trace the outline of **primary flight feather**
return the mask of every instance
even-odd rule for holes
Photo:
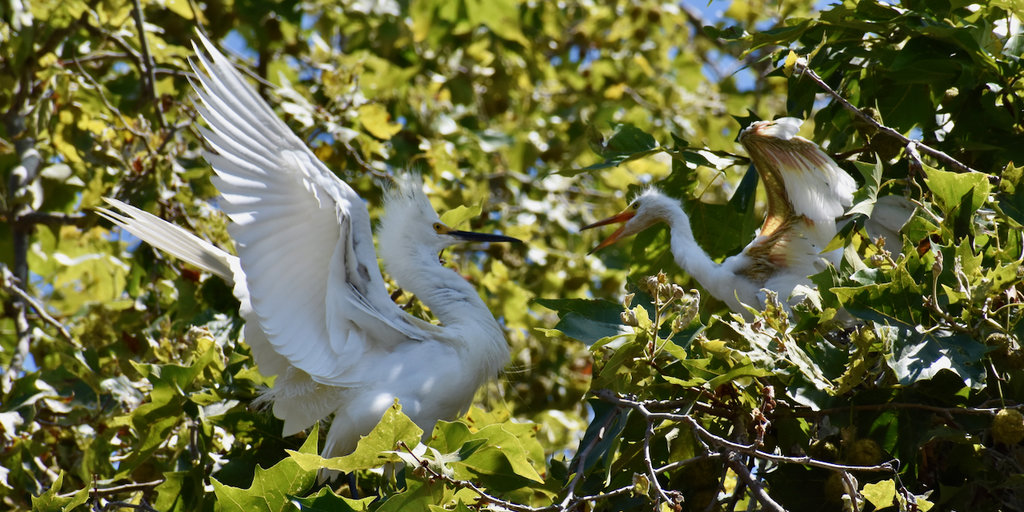
[[[442,325],[435,325],[405,313],[390,298],[378,265],[368,210],[353,189],[330,172],[243,79],[228,60],[205,37],[200,39],[209,57],[196,47],[194,88],[199,100],[195,106],[209,127],[200,131],[213,150],[204,154],[217,174],[213,181],[223,197],[219,205],[230,219],[229,232],[236,245],[237,257],[153,215],[116,200],[106,199],[114,210],[101,210],[102,215],[150,244],[233,283],[245,324],[244,333],[261,373],[277,376],[274,386],[261,397],[284,422],[284,435],[292,435],[333,414],[323,453],[328,457],[351,452],[360,436],[367,434],[397,397],[407,415],[428,433],[437,419],[454,417],[467,408],[480,385],[497,374],[510,357],[503,331],[471,284],[439,262],[439,251],[461,241],[517,241],[510,237],[458,231],[443,224],[425,196],[418,177],[405,176],[386,192],[385,213],[378,228],[381,257],[392,279],[427,305]]]

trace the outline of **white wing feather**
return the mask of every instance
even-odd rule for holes
[[[201,132],[214,150],[205,154],[218,175],[214,182],[224,198],[220,205],[233,221],[228,230],[235,241],[247,289],[235,291],[247,294],[251,303],[246,336],[261,330],[274,351],[318,383],[334,386],[359,385],[367,377],[351,370],[369,351],[388,351],[401,344],[423,338],[425,326],[400,310],[389,298],[376,259],[368,213],[359,195],[329,171],[271,110],[225,58],[205,39],[201,40],[211,58],[196,49],[199,63],[194,65],[199,84],[193,84],[201,102],[195,106],[211,128]]]
[[[803,120],[787,117],[768,122],[762,122],[751,125],[745,132],[755,133],[760,140],[775,139],[775,144],[785,144],[786,151],[763,152],[781,172],[787,194],[795,211],[816,222],[832,223],[836,217],[840,217],[851,204],[856,182],[813,142],[797,135]]]

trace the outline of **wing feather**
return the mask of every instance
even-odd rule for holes
[[[243,312],[249,322],[257,324],[275,353],[322,385],[351,385],[365,378],[352,368],[368,351],[384,351],[424,336],[421,323],[407,321],[407,316],[389,299],[373,247],[369,215],[361,199],[349,186],[328,171],[297,136],[276,115],[209,41],[200,39],[209,56],[196,48],[197,58],[193,64],[197,77],[193,83],[199,99],[195,107],[210,127],[200,131],[213,150],[205,155],[218,175],[215,183],[223,197],[221,207],[234,223],[229,227],[246,279],[246,288],[235,293],[247,296],[252,309]]]

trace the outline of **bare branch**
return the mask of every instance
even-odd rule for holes
[[[96,91],[104,105],[114,114],[118,117],[125,128],[127,130],[138,138],[146,142],[145,147],[151,152],[148,142],[148,137],[144,134],[133,128],[126,117],[108,100],[101,85],[87,72],[86,72],[77,59],[74,60],[81,74]]]
[[[591,441],[590,443],[577,453],[576,460],[577,458],[576,470],[573,475],[573,479],[570,482],[567,489],[566,498],[562,501],[562,506],[567,510],[571,509],[570,503],[572,503],[575,497],[575,490],[578,484],[582,479],[585,463],[590,452],[593,448],[604,436],[604,434],[614,419],[618,418],[618,411],[617,413],[609,415],[595,437]]]
[[[67,214],[33,211],[20,216],[15,219],[13,222],[23,226],[30,227],[35,225],[58,226],[85,226],[89,221],[89,217],[85,215],[71,215]]]
[[[669,496],[661,486],[654,468],[650,451],[650,440],[654,433],[654,424],[648,421],[643,445],[644,453],[644,460],[648,470],[651,481],[661,500],[668,503],[673,507],[678,507],[677,500]]]
[[[822,461],[806,456],[784,456],[766,452],[757,449],[757,445],[745,445],[733,442],[716,435],[707,430],[689,415],[683,414],[649,412],[644,403],[622,397],[608,390],[600,390],[594,393],[599,398],[610,403],[636,410],[650,420],[664,420],[687,423],[692,427],[699,436],[707,442],[728,450],[746,454],[762,459],[780,463],[790,463],[817,467],[839,471],[888,472],[894,472],[895,468],[893,460],[874,466],[856,466],[837,464]]]
[[[134,0],[133,16],[136,24],[139,35],[144,78],[143,82],[146,87],[146,93],[152,102],[157,115],[158,122],[160,127],[165,129],[166,123],[162,109],[158,100],[155,87],[156,85],[155,65],[152,56],[149,51],[145,30],[145,24],[140,0]]]
[[[767,509],[777,512],[785,512],[784,508],[770,497],[758,480],[754,479],[750,472],[744,463],[737,457],[736,453],[731,453],[727,460],[728,466],[737,474],[740,479],[750,490],[755,499]]]
[[[78,348],[83,348],[71,335],[64,325],[48,313],[43,305],[19,286],[15,277],[4,265],[0,269],[2,276],[0,283],[4,289],[10,292],[32,308],[40,318],[54,327],[66,341]]]
[[[979,172],[945,153],[924,144],[919,141],[915,141],[906,137],[902,134],[891,128],[881,124],[872,117],[863,112],[830,87],[827,83],[809,67],[804,59],[798,59],[794,68],[794,72],[808,77],[831,96],[844,108],[852,113],[860,120],[873,127],[881,133],[899,140],[905,146],[915,145],[920,151],[933,157],[960,172]]]

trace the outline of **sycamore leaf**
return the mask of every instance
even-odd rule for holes
[[[76,510],[88,511],[88,507],[83,506],[88,502],[90,495],[91,487],[88,486],[70,495],[61,495],[59,492],[63,484],[64,472],[61,472],[57,479],[50,488],[39,496],[32,498],[32,510],[40,512],[70,512]]]
[[[604,300],[570,299],[535,299],[536,303],[542,306],[556,311],[561,319],[554,327],[565,335],[588,344],[593,344],[601,339],[633,333],[632,329],[622,324],[620,315],[625,310],[621,305]]]
[[[460,205],[443,213],[440,217],[441,222],[450,227],[458,229],[461,224],[475,218],[479,217],[481,213],[481,204],[475,204],[471,206]]]
[[[384,106],[376,103],[362,105],[358,110],[360,123],[368,132],[379,139],[388,140],[402,130],[402,125],[390,122],[390,115]]]
[[[894,480],[890,479],[881,482],[865,484],[862,490],[864,497],[878,510],[892,506],[896,497],[896,486]]]
[[[418,426],[401,411],[401,407],[396,399],[394,404],[386,410],[380,421],[369,434],[360,439],[354,452],[346,456],[324,459],[313,452],[305,453],[289,452],[293,460],[304,470],[326,469],[345,472],[377,468],[389,462],[398,462],[402,459],[395,453],[401,441],[411,448],[418,444],[423,432]]]
[[[257,466],[250,487],[246,489],[228,486],[213,478],[214,491],[217,498],[215,510],[219,512],[279,512],[292,509],[291,496],[307,491],[315,482],[316,470],[303,467],[295,461],[293,457],[287,457],[267,470]],[[297,453],[312,454],[316,452],[318,441],[318,430],[315,426]]]
[[[371,503],[377,498],[373,496],[361,499],[353,499],[335,494],[330,487],[323,487],[316,494],[302,498],[293,498],[292,503],[302,512],[360,512],[368,510]]]

